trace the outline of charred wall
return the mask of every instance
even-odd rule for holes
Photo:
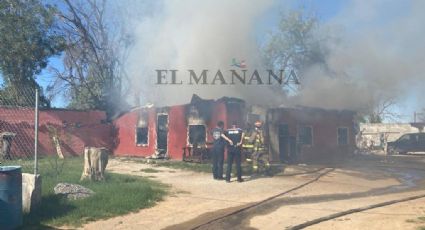
[[[138,156],[145,157],[151,155],[157,151],[158,137],[158,115],[168,115],[167,132],[167,153],[170,158],[175,159],[182,159],[183,147],[193,147],[190,141],[189,133],[191,124],[195,126],[199,125],[203,126],[203,134],[202,138],[205,138],[198,147],[209,147],[209,143],[213,141],[210,131],[215,127],[218,121],[224,121],[226,128],[234,121],[244,121],[245,109],[245,104],[242,100],[229,98],[224,98],[217,100],[203,100],[195,95],[189,104],[158,108],[138,108],[124,114],[115,120],[114,124],[116,131],[116,136],[117,143],[113,154],[124,156]],[[148,126],[148,143],[145,145],[136,145],[137,138],[136,131],[137,127],[144,127]],[[239,122],[242,127],[244,122]]]
[[[266,130],[268,135],[270,152],[274,161],[289,161],[293,160],[302,161],[331,160],[332,157],[336,157],[348,154],[354,150],[355,146],[355,128],[354,117],[355,113],[350,111],[342,111],[318,109],[301,107],[302,108],[278,108],[268,110],[267,115]],[[311,144],[303,144],[301,138],[303,137],[301,134],[305,126],[307,130],[311,130]],[[338,134],[339,136],[338,128],[342,129],[347,128],[347,143],[343,144],[339,143]]]

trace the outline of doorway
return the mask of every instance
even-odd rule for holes
[[[166,114],[158,114],[157,119],[157,149],[159,153],[167,153],[168,143],[168,115]]]
[[[288,152],[289,148],[289,129],[287,124],[280,124],[278,127],[279,148],[279,158],[281,162],[286,162],[289,160],[289,156]]]

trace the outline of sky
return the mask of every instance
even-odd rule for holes
[[[388,24],[393,24],[397,26],[398,18],[403,19],[412,14],[411,3],[416,1],[393,1],[375,0],[371,1],[353,0],[340,1],[336,0],[304,0],[300,1],[292,0],[284,0],[280,1],[271,1],[270,7],[264,7],[264,9],[254,22],[254,30],[256,42],[260,45],[269,33],[276,30],[281,12],[290,9],[296,9],[303,7],[308,10],[316,13],[318,17],[324,25],[333,25],[340,26],[343,30],[346,37],[357,37],[364,42],[357,44],[353,44],[353,47],[371,44],[373,46],[377,42],[369,38],[370,35],[365,33],[371,33],[378,28],[382,27],[382,33],[375,36],[381,36],[386,33],[390,36],[394,36],[393,30],[388,28]],[[412,120],[414,111],[422,107],[422,102],[418,99],[422,95],[417,90],[413,90],[399,95],[398,106],[394,107],[393,111],[401,115],[397,121],[402,122],[407,122]],[[37,82],[45,88],[52,80],[52,75],[46,68],[37,78]],[[66,105],[66,99],[62,97],[56,97],[51,104],[55,107],[62,107]],[[61,66],[61,62],[60,57],[52,57],[50,61],[49,65],[57,68]],[[235,22],[235,27],[239,23],[236,18],[228,18],[229,23]],[[362,57],[362,54],[348,60],[352,61]],[[309,98],[299,100],[302,102],[310,103]],[[341,53],[336,53],[334,59],[340,58]],[[170,9],[182,10],[176,6],[172,6],[175,7]],[[167,22],[167,26],[173,25],[173,23]],[[318,91],[323,89],[317,86]],[[371,59],[371,63],[377,61]],[[359,95],[358,91],[353,93]],[[382,80],[377,77],[377,81]],[[49,1],[55,3],[54,0]],[[130,63],[129,68],[132,68]],[[245,9],[250,10],[250,8]]]

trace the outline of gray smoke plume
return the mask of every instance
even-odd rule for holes
[[[273,2],[269,0],[247,2],[243,0],[230,1],[222,0],[213,0],[201,1],[195,0],[175,1],[165,1],[153,10],[158,10],[155,14],[132,22],[135,26],[135,47],[132,51],[128,63],[129,72],[133,80],[133,89],[137,93],[141,93],[144,103],[149,102],[159,105],[167,105],[188,103],[193,93],[197,94],[203,98],[219,98],[225,96],[232,96],[255,102],[271,101],[276,95],[267,90],[267,86],[203,85],[188,85],[188,69],[193,69],[199,75],[203,69],[209,70],[208,77],[211,81],[217,70],[221,70],[227,76],[230,69],[239,69],[231,66],[234,58],[238,61],[245,61],[249,70],[260,68],[261,56],[256,39],[255,27],[266,10],[273,6]],[[156,85],[157,78],[155,69],[176,69],[179,80],[185,81],[184,85]],[[168,72],[168,82],[170,77]]]
[[[425,46],[421,39],[425,34],[425,14],[421,13],[425,6],[425,1],[418,1],[392,3],[382,0],[363,1],[354,0],[331,19],[325,22],[324,29],[337,30],[340,42],[327,44],[331,51],[327,59],[328,69],[318,66],[312,66],[300,76],[302,87],[297,95],[287,98],[278,94],[267,86],[215,86],[189,85],[185,84],[180,86],[156,85],[156,69],[178,69],[178,78],[187,81],[187,69],[194,69],[199,73],[204,69],[212,70],[211,75],[218,69],[226,71],[235,67],[230,67],[232,59],[245,60],[249,69],[263,68],[255,29],[261,19],[268,10],[279,5],[274,1],[250,1],[238,0],[234,1],[214,0],[200,1],[194,0],[172,1],[149,3],[149,11],[144,13],[144,17],[131,17],[128,21],[134,28],[135,47],[131,51],[128,61],[128,72],[132,79],[132,91],[143,99],[141,104],[149,102],[159,105],[167,105],[187,103],[194,92],[204,98],[218,98],[224,96],[233,96],[242,98],[253,104],[262,103],[277,105],[302,105],[340,109],[350,109],[367,112],[384,98],[397,98],[402,100],[413,91],[418,95],[424,95],[420,86],[423,81]]]
[[[372,109],[381,100],[392,98],[402,102],[411,93],[422,95],[424,91],[417,86],[422,85],[425,78],[423,74],[425,69],[425,44],[420,40],[425,34],[423,23],[425,16],[422,11],[425,7],[425,1],[410,1],[395,3],[381,0],[367,1],[357,1],[352,2],[338,15],[328,22],[327,26],[333,28],[345,28],[339,44],[329,44],[331,51],[327,61],[329,69],[325,71],[317,66],[309,69],[303,79],[303,89],[297,96],[291,99],[292,103],[330,108],[351,109],[358,111],[366,111]]]

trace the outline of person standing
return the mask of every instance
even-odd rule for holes
[[[237,181],[239,182],[243,182],[242,176],[241,161],[241,151],[242,141],[244,137],[244,133],[243,133],[242,129],[238,128],[236,122],[234,122],[231,128],[226,131],[226,136],[231,140],[233,144],[228,145],[227,165],[226,178],[226,182],[230,182],[233,161],[235,161],[237,174]]]
[[[212,166],[213,178],[217,180],[223,180],[223,171],[224,151],[226,142],[233,146],[233,142],[224,134],[224,122],[220,120],[217,124],[216,128],[212,129],[212,134],[214,142],[213,141],[212,156]]]
[[[270,175],[270,166],[268,153],[265,148],[264,140],[264,136],[262,126],[262,122],[260,121],[256,121],[255,124],[255,128],[250,138],[250,142],[253,143],[253,149],[252,160],[253,172],[256,174],[260,173],[259,167],[261,167],[266,175]]]

